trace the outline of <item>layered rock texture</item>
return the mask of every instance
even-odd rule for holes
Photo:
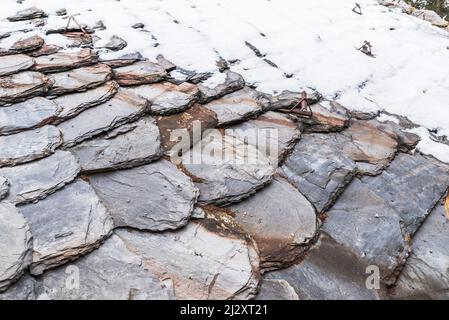
[[[419,140],[402,121],[385,121],[377,115],[350,112],[334,101],[325,100],[316,91],[308,90],[306,100],[313,113],[301,116],[290,110],[304,97],[302,92],[285,91],[269,96],[249,84],[224,61],[218,61],[220,73],[198,74],[179,68],[161,56],[155,61],[147,61],[139,54],[128,54],[112,59],[99,59],[95,50],[121,51],[127,41],[116,36],[97,43],[90,28],[87,35],[79,30],[48,29],[48,33],[62,33],[76,47],[68,51],[44,43],[41,37],[23,36],[0,56],[0,299],[396,299],[449,297],[449,197],[449,165],[421,153],[415,148]],[[10,22],[44,18],[48,15],[35,7],[9,17]]]

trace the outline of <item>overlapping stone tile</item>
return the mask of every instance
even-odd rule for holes
[[[188,174],[194,177],[194,181],[196,185],[200,190],[199,202],[206,204],[211,204],[224,205],[239,201],[250,196],[258,190],[262,188],[271,181],[275,170],[270,163],[267,157],[251,145],[247,145],[234,137],[226,135],[223,136],[217,129],[206,134],[203,139],[181,157],[182,165]]]
[[[327,217],[323,225],[322,230],[341,246],[350,251],[365,265],[374,265],[379,268],[382,282],[388,284],[394,283],[396,277],[409,253],[409,249],[412,237],[431,211],[443,196],[449,185],[448,167],[430,158],[418,155],[399,154],[386,170],[382,174],[375,177],[364,177],[353,181],[330,211],[326,213]]]
[[[217,127],[218,120],[215,113],[200,105],[197,104],[181,113],[167,116],[162,116],[156,117],[157,124],[160,130],[162,147],[165,152],[171,154],[172,150],[182,150],[186,151],[190,149],[192,145],[200,141],[201,139],[201,134],[193,134],[194,131],[202,133],[208,129]],[[182,141],[178,139],[183,138]]]
[[[35,7],[31,7],[23,10],[18,11],[17,13],[7,18],[11,22],[28,20],[47,17],[47,14],[42,10]]]
[[[234,136],[254,146],[265,154],[268,158],[273,166],[277,166],[293,148],[301,136],[302,126],[287,115],[280,113],[270,111],[261,115],[255,119],[251,120],[229,127],[232,131],[226,129],[226,133]]]
[[[19,102],[36,96],[40,96],[46,93],[53,84],[53,80],[47,76],[37,72],[26,71],[6,76],[0,78],[0,106],[13,103]]]
[[[15,281],[20,277],[31,262],[31,242],[32,237],[28,225],[24,218],[11,203],[3,201],[0,204],[0,267],[0,292],[5,290]]]
[[[0,76],[4,76],[12,74],[29,69],[34,65],[34,60],[26,55],[20,54],[15,54],[11,55],[0,56]]]
[[[343,107],[337,103],[332,101],[322,101],[322,102],[315,104],[310,107],[312,111],[312,115],[310,119],[302,119],[302,120],[306,126],[306,131],[311,132],[331,132],[340,131],[344,129],[349,126],[350,119],[351,117],[349,112]]]
[[[310,89],[306,89],[300,92],[294,92],[286,90],[276,95],[270,96],[270,106],[271,110],[286,109],[290,109],[297,105],[302,98],[303,91],[307,96],[307,101],[310,106],[319,102],[322,96],[317,92]]]
[[[200,100],[201,103],[206,103],[211,101],[211,100],[219,98],[225,95],[241,89],[245,86],[245,82],[243,78],[240,74],[231,71],[227,71],[224,73],[218,75],[219,79],[215,80],[210,80],[197,85],[201,93]]]
[[[412,299],[439,299],[445,300],[449,298],[449,276],[448,272],[449,264],[449,220],[446,215],[443,204],[438,204],[429,216],[425,221],[413,240],[412,247],[412,252],[405,266],[400,275],[395,288],[392,291],[391,298]]]
[[[81,180],[78,180],[35,204],[30,204],[20,207],[20,210],[27,220],[33,235],[33,259],[30,269],[31,273],[37,275],[41,274],[46,270],[63,264],[89,252],[96,248],[110,235],[113,224],[108,212],[89,184]]]
[[[224,96],[223,97],[206,104],[205,107],[217,114],[218,121],[218,125],[223,126],[247,120],[260,114],[268,107],[269,103],[268,98],[264,95],[250,88],[246,87],[242,89]]]
[[[110,80],[112,76],[112,72],[109,66],[101,64],[97,64],[96,66],[84,67],[65,72],[55,73],[50,76],[54,79],[54,83],[47,94],[51,95],[60,95],[75,92],[81,92],[101,85]]]
[[[257,254],[254,248],[236,224],[231,217],[221,216],[210,217],[189,223],[186,227],[174,232],[152,233],[123,230],[116,230],[117,234],[123,241],[129,250],[142,257],[144,266],[149,270],[172,285],[176,299],[250,299],[255,296],[259,280]]]
[[[33,202],[44,198],[50,194],[53,193],[75,179],[80,171],[80,166],[76,159],[70,152],[60,151],[56,151],[55,154],[40,160],[12,167],[0,168],[0,176],[6,177],[9,182],[9,193],[6,199],[11,202],[17,204],[23,204]]]
[[[153,118],[149,117],[145,117],[135,122],[124,125],[105,134],[84,142],[69,149],[79,160],[83,172],[93,172],[127,168],[147,164],[159,158],[162,154],[159,130]]]
[[[88,49],[83,49],[77,52],[58,52],[54,54],[50,55],[46,55],[35,58],[35,64],[33,70],[45,73],[54,72],[61,72],[94,64],[98,61],[98,57],[92,50]]]
[[[110,81],[102,85],[87,91],[83,92],[68,94],[60,96],[53,100],[62,110],[59,114],[56,122],[61,122],[68,119],[72,118],[76,116],[82,112],[87,109],[98,105],[106,102],[112,98],[117,92],[119,87],[118,84],[113,81]]]
[[[132,52],[130,53],[126,53],[117,57],[110,59],[102,57],[99,58],[99,62],[105,64],[109,65],[112,68],[117,68],[121,67],[128,66],[139,61],[143,61],[144,57],[138,52]]]
[[[136,120],[148,111],[148,102],[144,99],[119,90],[113,98],[106,102],[97,106],[89,108],[76,117],[63,122],[57,126],[64,135],[64,147],[71,147],[81,142],[101,133],[106,132],[126,123]]]
[[[23,53],[35,50],[40,49],[45,43],[44,39],[36,35],[30,37],[18,40],[9,48],[10,51],[18,53]]]
[[[11,166],[39,159],[47,156],[53,153],[62,143],[62,136],[60,131],[54,126],[48,125],[37,129],[30,130],[7,136],[0,136],[0,167]]]
[[[6,177],[0,175],[0,201],[4,199],[8,195],[9,191],[9,182]]]
[[[60,51],[62,48],[56,45],[46,44],[45,43],[42,47],[36,50],[29,52],[27,52],[27,55],[31,57],[37,57],[54,54]]]
[[[89,178],[90,182],[103,202],[111,213],[116,227],[130,227],[143,230],[160,231],[182,227],[187,223],[193,210],[198,197],[198,190],[193,184],[190,178],[177,169],[176,166],[166,160],[162,160],[151,164],[131,169],[92,175]]]
[[[191,107],[197,100],[199,96],[199,90],[195,85],[188,83],[177,85],[167,82],[158,83],[149,85],[144,85],[133,87],[128,90],[148,100],[151,104],[151,112],[160,115],[167,115],[181,112]]]
[[[259,250],[261,270],[268,271],[285,267],[299,259],[310,246],[316,236],[318,225],[315,209],[306,198],[284,179],[280,177],[276,177],[271,184],[248,199],[229,207],[235,214],[235,220],[241,225],[243,229],[255,239]]]
[[[159,82],[165,79],[167,75],[167,73],[164,68],[157,64],[149,61],[141,61],[132,64],[128,66],[119,67],[114,70],[114,79],[122,86],[138,85],[145,84],[149,84]]]
[[[52,101],[42,97],[38,97],[6,107],[0,107],[0,135],[8,135],[20,132],[25,130],[39,127],[54,121],[62,109]]]

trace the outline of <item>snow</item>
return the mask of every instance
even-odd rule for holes
[[[43,36],[45,29],[64,26],[67,21],[53,14],[57,9],[66,8],[69,13],[80,13],[78,20],[91,26],[101,19],[108,29],[101,31],[97,30],[95,34],[104,40],[116,35],[126,40],[129,45],[123,50],[105,55],[110,58],[137,51],[153,61],[159,53],[182,68],[199,72],[217,72],[216,62],[221,58],[237,61],[230,69],[243,75],[246,81],[266,93],[276,93],[285,90],[298,91],[305,87],[313,88],[329,99],[335,99],[346,108],[362,111],[378,111],[385,110],[390,113],[405,116],[422,127],[415,131],[424,139],[417,148],[448,162],[449,146],[431,141],[427,128],[438,131],[438,135],[449,135],[449,33],[426,22],[393,9],[379,5],[375,0],[358,0],[364,15],[358,15],[353,12],[354,0],[244,0],[120,0],[73,1],[65,0],[25,0],[21,5],[14,0],[2,0],[0,32],[8,31],[13,24],[17,30],[32,27],[28,22],[9,23],[4,18],[31,6],[41,8],[50,14],[48,24],[40,31],[32,31]],[[369,57],[355,49],[362,45],[364,40],[371,41],[374,57]],[[64,38],[53,35],[46,38],[48,42],[63,46],[67,44]],[[247,46],[246,41],[255,47],[264,55],[260,58]],[[137,22],[146,24],[143,30],[130,28]],[[1,40],[0,46],[5,46],[11,39],[24,34],[14,34],[12,38]],[[210,80],[211,83],[219,82],[219,77]],[[267,63],[264,59],[273,62],[278,68]]]

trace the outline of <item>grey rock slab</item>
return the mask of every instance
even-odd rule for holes
[[[199,90],[195,85],[188,83],[177,85],[167,82],[131,87],[128,90],[148,100],[151,104],[151,112],[160,115],[167,115],[181,112],[189,108],[197,101],[199,94]]]
[[[301,137],[301,125],[294,121],[287,115],[271,111],[261,115],[255,119],[250,120],[230,127],[226,129],[226,133],[233,136],[254,146],[265,155],[267,156],[273,166],[277,166],[294,147],[296,143]]]
[[[35,58],[35,64],[33,68],[34,70],[45,73],[54,72],[60,72],[85,66],[91,65],[98,62],[98,57],[92,50],[88,49],[83,49],[77,52],[58,52],[54,54],[42,56]]]
[[[332,134],[308,134],[303,136],[297,144],[292,152],[286,159],[282,167],[281,174],[284,176],[314,205],[318,212],[326,211],[338,197],[345,187],[353,178],[357,171],[357,166],[354,161],[342,153],[343,146],[336,136]]]
[[[261,268],[264,272],[285,267],[299,259],[310,246],[316,235],[318,228],[318,223],[314,208],[306,198],[284,179],[276,176],[272,183],[251,197],[228,208],[235,213],[235,219],[247,233],[253,237],[257,244],[259,251]]]
[[[9,191],[9,183],[6,177],[0,175],[0,201],[2,200],[8,195]]]
[[[42,47],[36,50],[29,52],[27,52],[27,55],[31,57],[37,57],[54,54],[61,50],[62,48],[56,45],[54,45],[44,44]]]
[[[106,102],[97,106],[87,109],[76,117],[63,122],[57,126],[64,135],[64,147],[68,148],[101,133],[111,130],[119,126],[138,119],[148,110],[148,102],[141,98],[119,90],[113,98]]]
[[[387,284],[394,282],[397,272],[402,266],[409,253],[410,241],[425,219],[445,193],[449,185],[448,167],[430,158],[418,155],[399,154],[386,170],[381,174],[375,177],[363,177],[352,182],[329,212],[322,228],[328,234],[338,243],[352,251],[365,263],[377,265],[380,269],[382,280]]]
[[[298,104],[298,103],[302,98],[302,92],[297,92],[287,91],[287,90],[275,95],[270,97],[270,110],[285,109],[290,109]],[[319,102],[322,96],[317,92],[306,88],[303,92],[306,92],[308,104],[312,105]]]
[[[36,50],[42,47],[45,43],[44,39],[36,35],[23,39],[21,39],[15,42],[9,49],[11,51],[19,53],[27,52],[31,51]]]
[[[0,292],[3,291],[20,277],[31,261],[30,257],[32,238],[29,227],[25,219],[18,211],[13,204],[3,201],[0,204],[0,267]]]
[[[0,76],[4,76],[16,73],[20,71],[26,70],[30,68],[34,65],[34,60],[26,55],[20,54],[16,54],[12,55],[0,56]]]
[[[286,269],[269,273],[265,277],[265,279],[286,281],[293,287],[301,300],[377,300],[381,298],[383,293],[381,290],[369,290],[366,286],[366,280],[369,274],[365,273],[367,266],[360,261],[357,256],[337,243],[331,238],[325,234],[322,234],[318,243],[310,249],[306,257],[301,263]]]
[[[240,300],[253,298],[256,294],[259,280],[257,260],[257,254],[254,248],[248,241],[243,234],[236,230],[231,217],[227,217],[219,220],[205,219],[190,223],[186,227],[174,232],[152,233],[122,230],[116,230],[117,235],[121,238],[129,250],[142,257],[144,266],[149,270],[172,285],[176,299],[212,300],[217,299],[235,299]]]
[[[48,125],[37,129],[30,130],[7,136],[0,136],[0,167],[11,166],[39,159],[47,156],[53,153],[62,143],[62,139],[61,132],[54,126]]]
[[[258,295],[257,294],[256,300],[299,300],[299,297],[295,290],[287,281],[280,279],[264,279],[261,284]]]
[[[83,172],[93,172],[127,168],[150,163],[160,157],[162,152],[161,147],[160,134],[154,119],[149,117],[145,117],[137,121],[117,128],[105,134],[84,142],[69,149],[79,160]]]
[[[433,25],[438,27],[445,28],[449,25],[449,22],[438,15],[435,11],[423,9],[418,9],[420,10],[414,10],[411,14],[416,17],[424,20],[429,22]]]
[[[160,231],[182,227],[187,223],[191,215],[198,196],[198,190],[194,185],[189,177],[184,174],[171,163],[166,160],[162,160],[151,164],[131,169],[92,175],[89,178],[90,182],[103,202],[111,213],[116,227],[130,227],[143,230]]]
[[[10,186],[9,193],[7,200],[18,205],[37,201],[44,198],[50,194],[53,193],[75,179],[80,171],[80,167],[75,157],[70,152],[60,151],[56,151],[53,155],[37,161],[12,167],[0,168],[0,176],[4,176],[8,179]]]
[[[261,114],[268,105],[268,100],[264,95],[252,89],[246,87],[242,89],[224,96],[206,104],[205,107],[217,114],[218,121],[218,125],[222,126],[243,121]]]
[[[46,93],[53,83],[52,79],[38,72],[25,71],[0,78],[0,106],[7,104],[16,103],[36,96],[40,96]]]
[[[123,39],[115,35],[113,35],[108,41],[100,43],[97,43],[95,47],[98,48],[108,49],[114,51],[118,51],[123,49],[127,46],[127,42]]]
[[[167,77],[167,73],[163,67],[158,64],[148,61],[141,61],[130,65],[121,67],[114,69],[114,79],[122,86],[126,86],[144,84],[154,83],[159,82],[163,80]]]
[[[323,102],[315,104],[310,107],[312,111],[312,115],[310,119],[302,119],[306,126],[306,130],[309,132],[331,132],[340,131],[344,129],[349,126],[349,122],[351,117],[348,111],[343,107],[337,103],[332,101],[323,101]]]
[[[119,56],[113,59],[104,59],[106,58],[100,56],[99,62],[105,64],[109,65],[112,68],[117,68],[121,67],[128,66],[139,61],[141,61],[145,60],[143,56],[138,52],[130,52],[132,53],[127,53]]]
[[[22,131],[39,127],[52,122],[58,115],[62,109],[52,101],[42,97],[35,97],[35,98],[6,107],[0,107],[0,135],[9,135]]]
[[[124,242],[117,236],[113,235],[98,249],[83,257],[67,267],[62,267],[45,273],[39,280],[42,293],[47,299],[56,300],[167,300],[173,297],[172,289],[168,286],[144,265],[142,257],[134,253],[126,247]],[[75,269],[79,277],[79,287],[75,289],[66,286],[67,273]]]
[[[415,236],[412,245],[412,252],[408,259],[406,264],[400,275],[393,292],[392,298],[411,299],[449,299],[449,259],[449,221],[443,205],[439,204],[431,213]]]
[[[208,81],[202,83],[198,85],[198,87],[201,93],[200,100],[201,103],[206,103],[230,93],[241,89],[245,86],[245,82],[243,78],[240,74],[231,71],[227,71],[223,74],[219,74],[215,77],[220,78],[215,80],[215,79]]]
[[[7,291],[3,292],[0,292],[0,301],[4,300],[6,301],[11,300],[39,300],[42,296],[43,292],[41,284],[33,277],[28,274],[24,274],[20,279],[9,287]]]
[[[35,7],[31,7],[26,9],[18,11],[16,14],[7,18],[11,22],[28,20],[47,17],[47,14],[42,10]]]
[[[87,253],[98,247],[111,233],[113,224],[108,212],[89,184],[81,180],[78,180],[35,204],[30,204],[20,207],[20,210],[28,222],[33,233],[33,261],[30,267],[30,272],[35,275],[41,274],[46,270],[61,265]]]
[[[51,75],[54,80],[54,83],[47,94],[51,95],[60,95],[73,92],[81,92],[101,85],[110,80],[112,76],[111,69],[109,66],[102,64],[97,64],[96,66],[84,67],[65,72],[56,73]]]
[[[204,135],[202,140],[195,145],[192,149],[182,155],[181,159],[183,167],[189,175],[195,177],[194,181],[196,185],[200,190],[199,202],[206,204],[211,204],[224,205],[239,201],[250,196],[258,190],[262,188],[271,181],[275,170],[268,159],[252,145],[247,145],[243,142],[231,136],[221,134],[218,130],[213,130]]]
[[[61,112],[58,115],[56,122],[61,122],[68,119],[72,118],[76,116],[82,112],[87,109],[98,105],[106,102],[112,98],[117,92],[119,87],[118,84],[113,81],[109,81],[103,85],[84,92],[74,93],[61,96],[57,97],[52,101],[62,108]]]

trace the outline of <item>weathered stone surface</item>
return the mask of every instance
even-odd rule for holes
[[[125,86],[144,84],[159,82],[165,79],[167,75],[167,73],[164,68],[157,64],[149,61],[141,61],[128,66],[121,67],[114,69],[114,78],[120,85]]]
[[[22,206],[20,210],[30,225],[33,236],[33,261],[30,268],[31,273],[37,275],[41,274],[47,269],[55,267],[65,263],[91,251],[99,245],[111,232],[113,224],[107,210],[101,202],[89,184],[81,180],[76,181],[38,203]]]
[[[48,92],[51,95],[60,95],[73,92],[81,92],[101,85],[111,79],[112,75],[112,71],[109,66],[102,64],[98,64],[94,66],[80,68],[69,71],[52,74],[52,78],[54,79],[54,84]]]
[[[198,87],[201,93],[200,100],[201,103],[206,103],[223,96],[243,88],[245,86],[245,82],[243,78],[240,74],[230,71],[226,71],[223,75],[223,79],[218,79],[219,81],[211,81],[202,83],[198,85]]]
[[[250,144],[254,146],[267,156],[273,166],[277,166],[293,148],[296,142],[300,139],[301,133],[300,125],[294,121],[287,115],[270,111],[256,118],[231,127],[232,131],[226,129],[226,133],[235,136],[242,141],[246,140]]]
[[[282,168],[282,172],[315,206],[319,212],[326,211],[338,197],[341,192],[357,173],[369,175],[375,175],[381,173],[395,157],[398,151],[411,149],[418,141],[419,137],[402,132],[397,125],[391,122],[383,123],[374,120],[368,121],[352,120],[350,127],[340,133],[320,134],[308,134],[303,136],[292,153],[286,160]]]
[[[26,55],[20,54],[13,55],[0,56],[0,76],[10,75],[11,74],[28,69],[34,65],[34,60]]]
[[[414,10],[411,14],[416,17],[424,20],[429,22],[433,25],[439,27],[445,28],[445,27],[449,26],[449,22],[444,19],[438,15],[435,11],[429,10],[422,9],[418,10]]]
[[[166,59],[163,55],[159,54],[156,58],[157,61],[160,66],[164,68],[167,72],[170,72],[176,69],[177,68],[175,64],[173,64],[170,60]]]
[[[161,143],[164,151],[170,154],[176,150],[183,150],[187,151],[194,144],[200,141],[202,137],[193,134],[194,129],[202,133],[208,129],[216,127],[218,121],[215,113],[200,105],[197,104],[182,113],[166,116],[160,116],[156,118],[158,127],[159,127],[161,134]],[[175,130],[182,130],[183,134],[177,134]],[[178,143],[179,137],[185,137],[182,141]],[[170,138],[173,134],[173,139]]]
[[[30,129],[39,127],[52,122],[62,109],[52,101],[41,97],[37,97],[32,99],[6,107],[0,107],[0,135],[7,135],[20,132],[26,129]]]
[[[0,175],[0,201],[2,200],[8,195],[9,191],[9,183],[6,177]]]
[[[127,53],[120,56],[114,59],[105,59],[101,57],[100,58],[100,63],[106,64],[110,66],[112,68],[117,68],[121,67],[128,66],[139,61],[143,61],[144,57],[138,52],[133,52],[135,53]]]
[[[45,43],[44,39],[36,35],[28,38],[18,40],[8,49],[12,51],[20,53],[36,50],[42,47]]]
[[[266,96],[252,89],[245,87],[245,88],[229,94],[223,97],[206,104],[205,107],[217,114],[218,121],[218,125],[222,126],[243,121],[256,116],[262,113],[264,109],[268,107],[269,102]]]
[[[343,190],[346,185],[350,182],[356,173],[357,167],[354,161],[343,154],[342,149],[346,139],[343,144],[338,139],[339,136],[332,134],[308,134],[303,136],[297,144],[289,157],[287,157],[282,168],[282,174],[314,205],[319,213],[328,209]]]
[[[6,136],[0,136],[0,167],[11,166],[39,159],[54,153],[55,149],[62,144],[62,138],[61,133],[55,126],[45,126],[38,129],[26,131],[17,134]]]
[[[444,206],[439,203],[426,220],[414,238],[412,246],[413,250],[399,278],[392,297],[406,299],[449,299],[449,276],[448,272],[449,266],[449,220],[446,216]]]
[[[97,42],[95,47],[98,48],[106,49],[114,51],[118,51],[123,49],[127,46],[127,42],[123,39],[115,35],[113,35],[108,41],[102,42]]]
[[[10,286],[7,291],[0,293],[0,301],[5,300],[37,300],[43,297],[42,294],[42,287],[38,281],[33,277],[28,274],[24,274],[18,281]]]
[[[12,22],[17,21],[21,21],[47,17],[47,15],[44,11],[39,9],[35,7],[31,7],[26,9],[18,11],[15,15],[8,17],[7,19]]]
[[[231,217],[209,218],[190,223],[186,227],[175,232],[149,233],[135,231],[117,230],[117,234],[131,251],[142,257],[145,267],[159,277],[165,279],[165,283],[172,283],[176,299],[249,299],[255,296],[259,279],[258,273],[257,254],[253,246],[249,244],[245,236],[232,221]]]
[[[119,89],[117,93],[113,98],[106,102],[97,106],[89,108],[76,117],[68,120],[58,125],[64,137],[64,147],[70,147],[101,133],[111,130],[119,126],[137,119],[145,113],[148,108],[148,102],[143,99],[124,92]]]
[[[151,104],[151,112],[160,115],[167,115],[181,112],[190,107],[197,101],[199,94],[199,90],[195,85],[188,83],[177,85],[167,82],[139,86],[126,89],[148,100]]]
[[[0,280],[0,292],[3,291],[23,274],[24,269],[26,269],[31,261],[31,239],[32,237],[27,224],[24,218],[13,205],[7,202],[0,202]]]
[[[160,134],[153,118],[149,117],[145,117],[137,121],[117,128],[105,134],[91,140],[86,141],[69,149],[79,160],[83,172],[93,172],[127,168],[147,164],[159,158],[162,152],[160,144]]]
[[[61,35],[71,42],[67,44],[67,47],[72,48],[91,48],[96,39],[98,38],[90,34],[79,31],[72,31],[70,32],[65,32]]]
[[[42,47],[36,50],[29,52],[27,52],[27,55],[33,57],[37,57],[54,54],[61,50],[62,48],[58,46],[54,45],[50,45],[44,44]]]
[[[304,261],[287,269],[273,272],[266,275],[266,279],[279,280],[287,281],[295,290],[301,300],[378,300],[382,295],[382,291],[372,290],[367,289],[366,284],[366,280],[369,274],[365,273],[367,265],[361,263],[359,257],[331,239],[326,234],[322,234],[318,243],[309,250]]]
[[[76,159],[70,152],[56,151],[55,154],[43,159],[29,163],[12,167],[0,169],[0,176],[4,176],[8,179],[10,186],[9,194],[7,200],[16,204],[23,204],[33,202],[42,199],[61,188],[68,183],[74,180],[80,171],[80,167]]]
[[[41,292],[41,299],[44,295],[46,299],[64,300],[166,300],[173,297],[172,288],[168,287],[159,278],[146,268],[141,257],[131,251],[118,236],[114,235],[101,246],[101,247],[67,267],[62,267],[45,273],[39,280],[38,288]],[[75,290],[66,286],[67,272],[76,267],[80,274],[79,287]]]
[[[254,147],[250,145],[246,145],[241,141],[231,136],[222,136],[218,130],[214,130],[205,135],[203,139],[181,157],[182,165],[191,176],[195,177],[194,181],[196,185],[200,190],[199,202],[209,204],[225,205],[233,202],[237,202],[248,197],[263,187],[270,182],[275,170],[271,165],[268,159]]]
[[[46,93],[53,83],[52,79],[40,73],[27,71],[7,76],[0,78],[0,106],[6,104],[18,102]]]
[[[340,131],[344,129],[349,126],[350,115],[348,111],[336,102],[324,101],[320,103],[311,105],[312,115],[310,119],[302,119],[306,126],[306,130],[310,132],[327,132]]]
[[[270,96],[270,106],[271,110],[274,110],[287,108],[291,108],[298,104],[302,97],[302,93],[300,92],[283,91],[279,94],[275,96]],[[305,90],[307,96],[308,104],[310,105],[318,103],[321,99],[321,95],[315,91],[309,90]]]
[[[111,213],[116,227],[130,227],[143,230],[160,231],[170,229],[176,229],[185,225],[188,221],[192,212],[198,196],[198,191],[194,186],[190,178],[177,169],[176,166],[165,160],[131,169],[92,175],[89,179],[96,192]]]
[[[343,246],[352,252],[367,264],[374,264],[380,268],[382,281],[390,285],[395,279],[395,273],[403,264],[407,256],[411,238],[430,212],[442,197],[449,185],[448,167],[432,159],[417,154],[413,156],[406,154],[400,154],[381,175],[374,177],[364,177],[353,181],[345,191],[339,200],[327,214],[322,230],[331,236],[339,245]]]
[[[295,290],[288,282],[284,280],[274,279],[264,279],[259,290],[256,300],[299,300],[298,295]]]
[[[283,178],[276,177],[271,184],[251,197],[242,202],[229,207],[235,214],[235,218],[245,231],[255,239],[259,250],[261,268],[266,271],[285,267],[299,259],[309,247],[315,237],[318,225],[315,210],[308,200]]]
[[[72,69],[78,68],[96,63],[98,59],[97,55],[93,51],[89,49],[83,49],[78,52],[60,52],[50,55],[42,56],[35,58],[35,66],[32,68],[37,71],[46,73],[53,72],[59,72],[66,71]]]
[[[87,109],[98,105],[106,102],[112,98],[117,92],[119,87],[118,84],[113,81],[109,81],[103,85],[84,92],[69,94],[58,97],[52,101],[62,108],[62,110],[59,114],[57,118],[58,123],[76,116],[82,112]]]

